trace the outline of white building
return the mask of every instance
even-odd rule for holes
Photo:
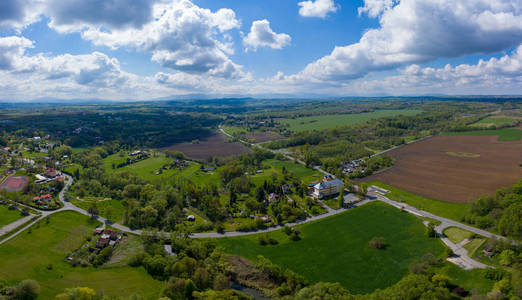
[[[325,197],[333,195],[338,194],[344,189],[344,182],[338,179],[334,179],[326,178],[323,181],[318,183],[313,186],[314,192],[313,190],[312,196],[318,199],[321,199]]]

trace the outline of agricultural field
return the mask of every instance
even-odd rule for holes
[[[317,130],[324,130],[324,129],[357,124],[361,124],[373,119],[402,115],[406,116],[415,115],[423,112],[419,110],[378,110],[370,113],[346,114],[338,114],[303,117],[292,119],[284,119],[279,121],[280,123],[288,125],[288,129],[295,132]]]
[[[11,209],[6,205],[0,204],[0,227],[2,227],[15,221],[21,218],[22,218],[20,211],[16,209]]]
[[[483,195],[492,195],[497,190],[507,185],[516,183],[522,176],[521,160],[522,142],[498,142],[494,136],[437,136],[425,140],[392,150],[386,154],[395,159],[395,165],[391,168],[380,173],[368,177],[363,181],[378,181],[424,197],[456,203],[464,203]],[[456,153],[464,153],[467,155],[453,155]]]
[[[256,132],[245,134],[245,138],[252,140],[256,143],[262,143],[274,140],[282,139],[283,137],[280,135],[276,133],[268,131],[263,132],[259,131],[260,132]]]
[[[522,137],[522,130],[518,128],[502,128],[504,129],[490,130],[464,131],[465,132],[445,132],[440,135],[444,136],[494,136],[498,137],[498,141],[520,141]]]
[[[38,225],[33,226],[30,232],[25,232],[0,247],[0,281],[4,281],[8,284],[31,278],[38,281],[42,290],[39,299],[54,299],[55,295],[61,292],[66,288],[81,286],[89,287],[98,291],[103,290],[104,294],[110,296],[119,296],[128,297],[136,292],[148,299],[157,299],[164,283],[152,279],[143,268],[136,269],[127,266],[115,267],[74,267],[64,261],[68,253],[81,245],[84,239],[99,224],[87,217],[73,212],[62,212],[51,216],[48,225],[44,220]]]
[[[195,159],[205,159],[216,156],[221,157],[228,157],[250,152],[249,148],[240,143],[234,142],[229,142],[222,134],[216,133],[197,142],[187,142],[175,144],[168,147],[161,148],[161,150],[173,150],[182,152],[188,157]]]
[[[481,127],[500,126],[509,125],[514,123],[515,119],[511,117],[505,116],[491,116],[493,117],[488,117],[481,120],[471,125],[471,126],[476,127]]]
[[[312,281],[339,282],[352,293],[367,293],[379,288],[384,288],[398,282],[408,271],[408,265],[428,253],[438,256],[443,253],[444,248],[440,240],[427,238],[426,229],[416,217],[403,213],[392,207],[382,203],[374,202],[329,218],[296,227],[301,231],[301,240],[293,242],[281,231],[272,232],[268,235],[277,240],[279,244],[262,246],[258,241],[260,235],[218,239],[218,244],[224,247],[228,253],[238,254],[251,260],[256,260],[258,255],[262,255],[280,266],[290,269]],[[387,248],[379,250],[372,248],[367,244],[374,237],[385,237]]]

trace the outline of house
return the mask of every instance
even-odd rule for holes
[[[269,202],[273,202],[278,200],[279,199],[279,195],[274,193],[270,193],[269,196]]]
[[[104,248],[108,246],[110,242],[111,241],[107,238],[105,238],[101,237],[101,239],[100,237],[96,243],[96,248]]]
[[[194,215],[190,215],[186,217],[187,221],[191,221],[191,222],[195,221],[195,216]]]
[[[110,241],[114,241],[118,239],[117,232],[115,231],[111,228],[108,228],[104,230],[102,236],[101,234],[101,238],[109,239]]]
[[[315,184],[313,188],[312,196],[318,199],[322,199],[322,198],[337,194],[341,193],[340,192],[344,187],[344,182],[338,179],[333,179],[333,177],[329,175],[326,175],[323,179],[323,181]]]
[[[52,195],[50,194],[44,194],[46,195],[37,196],[33,198],[33,202],[39,202],[41,204],[46,203],[50,203],[52,199]]]
[[[50,177],[48,178],[52,178],[56,177],[57,173],[57,171],[53,168],[47,168],[45,171],[45,176]]]
[[[288,194],[290,191],[290,186],[288,184],[284,184],[282,187],[282,190],[283,194]]]
[[[103,228],[96,228],[93,232],[94,235],[101,235],[103,232]]]
[[[267,215],[264,215],[260,216],[256,216],[255,219],[260,219],[264,221],[265,223],[269,223],[271,220],[269,216]]]

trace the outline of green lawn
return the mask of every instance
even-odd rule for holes
[[[513,128],[502,128],[504,129],[490,130],[464,131],[465,132],[444,132],[440,135],[451,136],[480,136],[493,135],[498,136],[498,141],[520,141],[522,137],[522,130],[517,129]]]
[[[99,211],[99,215],[112,221],[117,222],[122,222],[125,209],[121,201],[114,199],[106,199],[98,197],[85,197],[78,199],[74,195],[72,200],[71,198],[71,203],[81,208],[87,210],[94,202]],[[106,210],[110,207],[112,211]]]
[[[493,287],[495,281],[485,278],[485,274],[486,270],[482,269],[464,270],[453,264],[449,262],[445,262],[443,266],[434,268],[437,272],[448,276],[451,280],[452,284],[460,286],[469,291],[477,290],[482,294],[487,294]]]
[[[258,255],[263,255],[282,267],[291,269],[313,282],[323,281],[330,282],[339,282],[352,293],[365,293],[392,285],[401,279],[408,271],[409,264],[429,252],[437,256],[442,254],[444,248],[440,240],[426,237],[425,228],[417,218],[412,215],[401,212],[395,208],[379,202],[373,202],[332,217],[299,226],[302,240],[293,243],[282,231],[270,232],[271,236],[279,241],[279,245],[261,246],[258,242],[258,235],[218,239],[218,244],[224,247],[229,253],[238,254],[254,261]],[[389,245],[385,250],[379,250],[369,247],[368,242],[374,237],[384,237]]]
[[[468,251],[469,256],[472,257],[476,254],[474,253],[488,240],[485,238],[475,238],[465,245],[464,244],[464,248]]]
[[[119,157],[119,154],[115,154],[107,157],[104,160],[105,169],[110,173],[117,173],[126,171],[130,172],[147,180],[154,181],[173,176],[178,176],[185,177],[192,174],[199,169],[200,165],[193,162],[189,162],[189,166],[182,170],[174,169],[165,170],[160,174],[155,174],[160,168],[166,164],[170,163],[174,160],[158,153],[157,155],[130,165],[116,169],[112,169],[112,163],[118,164],[126,161],[127,157]]]
[[[322,177],[321,173],[315,170],[306,167],[300,164],[295,163],[290,161],[283,161],[275,159],[270,159],[263,161],[263,165],[269,167],[268,169],[264,169],[263,173],[257,174],[252,176],[252,180],[256,185],[261,184],[266,180],[271,177],[272,173],[282,174],[282,168],[284,167],[289,173],[293,173],[296,177],[300,178],[303,183],[309,183],[319,181]]]
[[[455,227],[449,227],[443,231],[444,235],[452,242],[456,244],[470,237],[472,234],[471,232]]]
[[[236,126],[222,126],[222,129],[227,133],[232,135],[237,134],[246,134],[249,132],[244,128]]]
[[[303,117],[292,119],[285,119],[279,122],[281,123],[289,125],[289,129],[296,132],[311,130],[321,130],[329,128],[333,128],[339,126],[344,126],[364,123],[373,119],[402,115],[409,116],[423,112],[419,110],[378,110],[370,113],[350,114],[320,115],[320,116]]]
[[[472,126],[481,127],[493,125],[501,125],[513,123],[514,119],[507,117],[487,117],[473,124]]]
[[[164,283],[152,279],[142,268],[120,267],[84,268],[71,266],[64,261],[68,253],[81,245],[84,238],[91,233],[97,224],[87,217],[73,212],[62,212],[51,216],[49,224],[42,220],[39,228],[33,225],[31,233],[25,232],[0,247],[0,281],[5,281],[9,284],[13,284],[25,279],[34,279],[40,283],[42,290],[40,299],[54,299],[55,295],[70,287],[84,286],[103,291],[105,295],[127,297],[137,292],[148,299],[157,299]],[[51,264],[52,268],[48,268]]]
[[[390,191],[390,193],[386,195],[389,199],[405,203],[415,207],[421,209],[439,216],[455,220],[456,221],[461,222],[463,217],[469,213],[469,205],[465,203],[455,203],[442,201],[423,197],[388,185],[377,181],[369,181],[368,184],[381,187]]]
[[[0,205],[0,227],[2,227],[15,221],[21,218],[22,218],[20,211],[15,209],[11,209],[6,205]]]

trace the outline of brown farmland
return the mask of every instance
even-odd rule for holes
[[[188,142],[175,144],[161,149],[162,150],[173,150],[180,151],[190,158],[199,159],[206,159],[212,156],[215,157],[227,157],[250,152],[250,149],[242,144],[235,142],[228,142],[228,140],[219,133],[215,133],[199,141],[199,143],[190,143]]]
[[[250,133],[245,135],[248,139],[252,139],[253,140],[257,143],[261,143],[284,138],[280,135],[276,133],[267,131],[268,132],[258,132]]]
[[[522,157],[522,142],[498,142],[496,136],[438,136],[416,143],[395,149],[386,154],[396,159],[394,167],[381,173],[365,178],[364,181],[377,180],[404,190],[427,197],[452,202],[464,202],[482,195],[493,195],[497,189],[516,183],[522,176],[522,169],[520,165]]]

